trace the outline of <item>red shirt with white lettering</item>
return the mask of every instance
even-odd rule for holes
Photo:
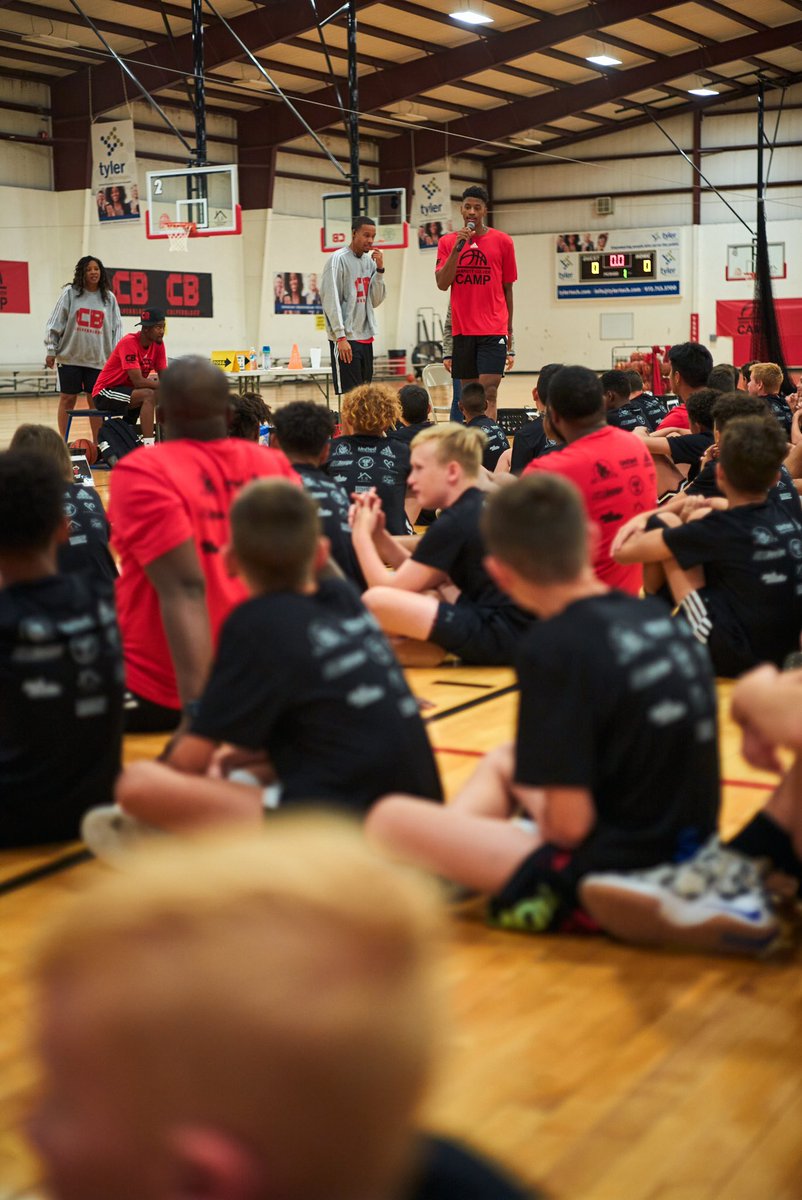
[[[581,493],[590,519],[596,524],[599,537],[594,553],[593,566],[597,578],[609,586],[637,596],[642,585],[643,573],[642,564],[617,564],[610,555],[610,546],[618,530],[637,513],[656,507],[656,475],[652,457],[635,434],[612,426],[606,427],[585,435],[559,450],[531,462],[523,472],[524,476],[536,471],[548,471],[559,474],[573,482]]]
[[[248,595],[240,578],[229,578],[221,552],[230,539],[229,509],[239,489],[255,478],[276,476],[300,483],[283,453],[240,438],[205,441],[178,439],[138,449],[122,458],[111,474],[109,516],[112,526],[112,543],[120,558],[120,575],[116,584],[117,609],[123,644],[126,687],[151,702],[178,709],[180,704],[172,661],[162,621],[158,594],[145,573],[147,565],[192,538],[205,577],[207,610],[215,646],[222,621]]]
[[[126,387],[130,386],[129,371],[139,368],[145,378],[153,371],[159,373],[167,368],[167,355],[163,343],[151,343],[147,348],[142,345],[140,333],[134,332],[122,337],[112,351],[100,373],[93,389],[93,397],[106,388]]]
[[[654,431],[655,435],[665,429],[674,428],[690,429],[690,424],[687,409],[683,402],[668,411],[667,415],[659,422]]]
[[[475,234],[464,246],[459,256],[456,274],[450,291],[453,335],[484,336],[508,336],[509,317],[503,285],[512,283],[518,278],[513,241],[509,235],[498,230],[489,229],[482,235]],[[457,238],[456,232],[442,236],[439,241],[436,270],[440,270],[448,258]]]

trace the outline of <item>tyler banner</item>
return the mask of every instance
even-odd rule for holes
[[[102,222],[139,220],[141,216],[135,148],[134,126],[131,120],[117,120],[108,122],[94,122],[91,127],[92,155],[92,188],[97,207],[98,221]]]
[[[110,267],[107,270],[113,291],[118,301],[122,316],[138,316],[143,308],[157,308],[163,310],[168,318],[187,317],[213,317],[212,273],[144,270]]]
[[[751,342],[754,320],[754,305],[752,299],[739,301],[728,300],[716,302],[716,332],[718,336],[733,337],[733,361],[737,364],[749,361],[751,353]],[[788,364],[802,364],[802,299],[789,299],[774,300],[785,359]]]
[[[27,262],[0,260],[0,314],[25,313],[30,313],[29,272],[29,266]]]
[[[421,249],[436,248],[440,238],[443,234],[451,231],[451,189],[449,172],[436,172],[416,175],[415,190],[411,221],[418,229],[418,244]]]

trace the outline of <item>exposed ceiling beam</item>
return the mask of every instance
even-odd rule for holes
[[[4,6],[7,10],[73,27],[88,29],[86,23],[74,9],[59,9],[27,2],[27,0],[9,0]],[[149,43],[163,42],[168,40],[165,35],[142,31],[129,25],[93,16],[92,21],[101,31]]]
[[[292,0],[273,0],[269,7],[264,5],[247,11],[229,22],[246,45],[261,49],[287,40],[315,27],[311,9]],[[157,45],[138,52],[132,70],[143,87],[151,94],[174,83],[177,74],[191,74],[193,69],[192,35],[188,33],[172,39],[165,39]],[[95,115],[105,112],[126,101],[130,95],[132,84],[124,80],[117,63],[110,60],[92,71],[92,107]],[[205,68],[211,70],[242,57],[241,48],[222,24],[214,22],[206,25],[204,42]],[[53,90],[53,107],[62,119],[79,118],[86,114],[87,88],[76,86],[73,77],[57,82]],[[322,20],[340,7],[341,0],[320,0],[318,11]],[[354,0],[358,8],[365,8],[375,0]],[[185,21],[190,14],[184,10],[179,10]]]
[[[654,87],[659,84],[742,58],[746,54],[758,54],[777,48],[796,44],[802,37],[802,21],[796,21],[771,29],[719,43],[713,43],[647,65],[609,74],[566,90],[547,94],[491,109],[449,124],[448,133],[451,154],[459,153],[460,148],[503,139],[517,131],[562,118]],[[381,145],[382,170],[408,171],[412,163],[412,150],[406,138],[395,138]],[[427,129],[419,132],[415,138],[414,157],[417,164],[424,165],[443,156],[444,130]]]
[[[481,38],[451,49],[438,51],[423,58],[386,68],[360,81],[360,108],[367,112],[407,99],[412,95],[464,80],[481,71],[497,68],[513,60],[612,23],[623,21],[653,11],[649,0],[599,0],[598,3],[498,34],[491,39]],[[312,127],[318,129],[329,123],[328,109],[337,102],[332,88],[323,88],[316,92],[295,98],[299,109]],[[263,146],[278,145],[295,135],[297,122],[290,112],[279,114],[269,129],[260,130]],[[405,1],[397,6],[403,10],[435,20],[442,15]],[[662,7],[672,7],[682,0],[671,0]]]
[[[509,169],[525,166],[545,167],[559,165],[559,161],[549,160],[548,154],[558,154],[563,150],[570,152],[580,143],[608,136],[610,132],[625,132],[653,122],[647,113],[641,112],[638,116],[618,122],[615,131],[591,129],[544,142],[541,152],[510,151],[487,161],[488,170]],[[758,89],[756,83],[736,88],[726,99],[721,97],[690,101],[661,114],[660,110],[653,110],[656,118],[668,119],[701,109],[706,116],[726,115],[725,107],[728,103],[745,99],[756,94]],[[802,83],[802,73],[788,76],[789,84]],[[719,153],[723,148],[715,146],[711,152]],[[702,146],[702,154],[706,153],[708,149]],[[591,157],[587,160],[590,164],[595,160]],[[734,110],[744,114],[744,109]],[[665,151],[673,155],[677,151]]]

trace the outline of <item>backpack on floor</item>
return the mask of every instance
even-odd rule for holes
[[[113,418],[104,420],[99,434],[97,443],[100,456],[109,468],[113,468],[120,459],[138,447],[140,443],[134,426],[121,418]]]

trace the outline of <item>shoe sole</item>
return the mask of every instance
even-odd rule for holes
[[[673,919],[665,909],[662,896],[620,888],[603,880],[588,879],[580,885],[579,893],[582,905],[606,932],[623,941],[644,944],[674,945],[704,952],[759,955],[769,948],[779,933],[779,923],[774,919],[754,924],[725,913],[705,914],[695,923],[681,923]]]

